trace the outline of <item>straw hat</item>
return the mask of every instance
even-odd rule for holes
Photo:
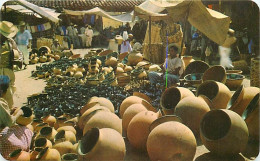
[[[168,51],[171,47],[175,46],[173,47],[177,47],[178,51],[177,52],[178,55],[180,53],[180,49],[179,45],[175,44],[176,43],[172,43],[168,45]]]
[[[13,25],[13,23],[6,21],[1,21],[0,24],[0,33],[4,36],[8,38],[11,38],[15,36],[18,30],[18,29],[17,27]]]

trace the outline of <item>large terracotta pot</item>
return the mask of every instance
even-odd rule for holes
[[[40,152],[37,156],[36,158],[37,160],[52,161],[61,161],[61,159],[59,151],[55,149],[52,149],[48,147],[47,147],[42,150]]]
[[[40,151],[44,149],[42,148],[35,148],[33,149],[35,150],[31,151],[30,156],[30,161],[36,161],[36,158]]]
[[[125,133],[126,134],[128,126],[133,117],[137,114],[143,111],[147,111],[146,107],[141,104],[134,104],[130,106],[129,106],[124,113],[123,118],[122,116],[122,121],[123,133]]]
[[[122,121],[116,114],[102,110],[97,110],[99,111],[94,111],[93,114],[88,120],[85,124],[83,131],[83,135],[89,130],[92,128],[96,127],[99,128],[110,128],[114,129],[120,133],[121,135],[122,133]]]
[[[146,150],[146,144],[148,136],[150,132],[149,127],[152,123],[155,120],[160,116],[159,113],[157,113],[150,111],[142,111],[134,116],[130,122],[127,129],[127,137],[130,143],[134,148],[144,151]]]
[[[56,140],[54,146],[53,144],[53,149],[56,149],[60,154],[61,155],[68,153],[69,153],[74,150],[72,149],[74,148],[72,143],[69,141],[65,141],[62,139],[58,139],[60,140]]]
[[[188,89],[181,87],[171,87],[167,89],[162,93],[160,100],[160,106],[162,107],[164,114],[168,115],[173,114],[176,106],[179,102],[182,99],[188,96],[194,96],[194,94]]]
[[[204,100],[204,99],[193,96],[188,96],[190,97],[186,97],[183,99],[176,105],[174,114],[180,117],[184,124],[190,128],[196,137],[197,136],[199,135],[200,127],[200,122],[204,115],[209,111],[210,111],[210,107],[208,105]]]
[[[161,124],[155,127],[151,132],[148,137],[147,142],[147,150],[149,157],[152,161],[165,160],[171,160],[186,161],[193,160],[196,150],[196,146],[197,146],[195,137],[192,132],[188,127],[181,123],[177,121],[170,121]]]
[[[18,117],[16,121],[17,124],[25,126],[31,123],[33,119],[33,117],[32,110],[28,107],[24,106],[20,108],[23,112],[24,114]],[[19,108],[14,112],[14,113],[18,112]]]
[[[15,150],[9,154],[10,160],[11,161],[30,161],[30,153],[22,150],[23,149],[18,149],[16,150]]]
[[[159,117],[159,118],[152,122],[152,123],[149,127],[150,132],[156,127],[161,124],[167,122],[172,121],[176,121],[182,123],[182,121],[180,117],[175,115],[166,115]]]
[[[240,86],[237,90],[232,96],[228,104],[229,109],[239,114],[239,115],[243,115],[242,114],[246,108],[252,100],[260,91],[260,89],[256,87],[246,87]]]
[[[133,52],[128,55],[128,60],[129,64],[135,66],[136,65],[143,60],[143,55],[141,53]]]
[[[224,67],[219,65],[214,65],[216,66],[213,66],[207,69],[204,73],[202,77],[203,82],[207,81],[208,80],[213,80],[218,82],[225,83],[226,81],[226,71]]]
[[[42,138],[43,137],[51,141],[54,141],[54,138],[57,133],[57,131],[52,127],[43,127],[40,131],[39,136],[38,134],[37,138]]]
[[[63,155],[62,155],[61,159],[63,160],[61,161],[78,161],[78,154],[74,153],[67,153]]]
[[[49,147],[52,148],[52,142],[49,140],[45,138],[40,138],[36,139],[34,143],[34,147],[41,148]]]
[[[56,123],[54,124],[54,128],[57,129],[58,129],[60,125],[64,123],[66,120],[67,122],[67,118],[65,117],[59,117],[56,119]]]
[[[59,131],[55,136],[54,141],[56,144],[56,141],[62,139],[64,141],[69,141],[73,144],[76,143],[76,137],[74,133],[70,131],[60,130],[62,131]]]
[[[97,105],[103,106],[108,108],[113,114],[114,112],[114,106],[111,101],[106,98],[102,97],[97,97],[93,96],[95,97],[91,97],[86,104],[80,111],[81,115],[82,114],[87,110]]]
[[[54,127],[55,122],[56,124],[56,119],[53,115],[52,117],[50,114],[42,118],[43,122],[50,124],[49,125],[49,126]]]
[[[76,131],[74,127],[72,126],[61,126],[63,127],[59,127],[57,130],[57,132],[60,132],[61,130],[70,131],[76,135]]]
[[[236,113],[232,111],[224,109],[219,109],[217,110],[212,110],[205,114],[200,124],[200,134],[202,142],[208,150],[219,155],[223,155],[224,156],[237,154],[243,151],[245,148],[247,144],[248,138],[248,129],[246,124],[244,120]]]
[[[85,134],[79,142],[78,151],[78,153],[84,157],[84,160],[99,161],[97,160],[116,161],[123,161],[126,153],[126,149],[124,140],[120,133],[113,129],[107,128],[100,129],[96,128],[92,128]]]
[[[137,96],[141,98],[142,98],[150,103],[152,103],[152,99],[150,97],[143,93],[139,92],[135,92],[137,91],[133,92],[133,96]]]
[[[94,107],[93,107],[85,111],[80,118],[78,124],[79,128],[83,130],[86,123],[92,116],[94,113],[93,113],[94,111],[103,110],[109,112],[111,111],[107,108],[103,106],[96,106]]]
[[[213,109],[226,109],[227,107],[227,105],[231,97],[232,96],[230,91],[227,86],[222,83],[214,81],[205,81],[198,87],[197,92],[197,96],[202,95],[204,95],[210,99],[212,103],[212,107],[209,108]]]

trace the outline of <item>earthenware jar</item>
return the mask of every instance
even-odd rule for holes
[[[200,122],[204,115],[209,111],[210,111],[210,107],[208,105],[204,100],[194,96],[184,97],[176,106],[175,109],[174,114],[180,117],[183,122],[183,124],[190,128],[194,134],[195,136],[199,136],[199,132]]]
[[[63,154],[70,153],[72,150],[73,152],[73,145],[70,141],[66,141],[63,139],[57,139],[59,140],[55,140],[55,144],[53,145],[53,149],[55,149],[59,152],[62,157]]]
[[[67,153],[63,155],[62,155],[61,159],[63,160],[61,161],[77,161],[78,159],[78,154],[74,153]]]
[[[52,149],[48,147],[47,147],[42,150],[40,152],[37,156],[36,158],[37,160],[52,161],[61,161],[61,159],[59,151],[55,149]]]
[[[192,132],[188,127],[181,123],[177,121],[168,121],[161,124],[160,124],[153,129],[149,135],[147,141],[147,150],[149,157],[152,161],[165,160],[182,160],[184,161],[193,160],[196,150],[196,146],[197,146],[195,137]]]
[[[74,133],[70,131],[61,130],[55,135],[54,140],[55,143],[57,141],[55,140],[63,139],[65,141],[69,141],[73,144],[76,143],[76,137]]]
[[[248,140],[248,135],[249,135],[247,126],[244,120],[236,113],[230,110],[223,109],[220,109],[216,110],[212,110],[205,114],[200,124],[200,134],[202,142],[208,150],[219,155],[223,155],[224,156],[237,154],[243,151],[245,148],[247,144]]]
[[[222,83],[214,81],[205,81],[198,87],[197,92],[197,96],[203,95],[207,97],[211,100],[212,104],[212,109],[226,109],[227,107],[227,105],[231,97],[232,96],[230,91],[226,85]]]
[[[226,81],[226,71],[224,67],[220,65],[216,65],[214,66],[213,66],[207,69],[204,73],[202,77],[203,82],[207,81],[208,80],[213,80],[218,82],[225,83]]]
[[[41,123],[37,125],[36,125],[34,129],[34,132],[37,133],[44,127],[49,127],[48,123]]]
[[[41,148],[49,147],[52,148],[52,142],[49,140],[45,138],[40,138],[36,139],[34,143],[34,147]]]
[[[42,148],[35,148],[33,149],[35,150],[31,151],[30,156],[30,161],[36,161],[36,158],[40,151],[44,149]]]
[[[114,57],[109,57],[105,62],[106,67],[107,66],[116,67],[117,65],[117,59]]]
[[[49,124],[49,126],[54,127],[54,125],[56,122],[56,118],[53,116],[49,114],[49,115],[46,116],[42,118],[43,122],[44,122]]]
[[[22,150],[23,149],[18,149],[16,150],[15,150],[11,153],[9,155],[11,161],[30,161],[30,153]]]
[[[59,117],[56,119],[56,123],[54,124],[54,128],[57,129],[58,129],[60,125],[64,123],[66,120],[67,122],[67,118],[65,117]]]
[[[57,131],[52,127],[43,127],[40,131],[39,136],[37,137],[41,138],[39,137],[43,137],[51,141],[54,141],[54,138],[57,133]]]
[[[111,101],[106,98],[102,97],[91,97],[87,103],[80,111],[81,115],[82,114],[87,110],[97,105],[104,106],[102,107],[107,107],[110,111],[114,113],[114,106]]]
[[[171,88],[167,88],[162,94],[160,100],[160,106],[162,107],[164,114],[168,115],[173,114],[174,114],[175,107],[179,102],[182,99],[188,96],[194,96],[194,94],[188,89],[181,87],[169,87]]]
[[[133,52],[128,55],[128,60],[129,64],[135,66],[136,65],[143,60],[143,55],[141,53],[135,52]]]
[[[19,112],[17,111],[21,109],[22,110],[24,114],[18,117],[16,121],[17,124],[25,126],[31,123],[33,119],[33,117],[32,110],[28,107],[24,106],[22,107],[17,109],[14,113]]]
[[[57,130],[57,132],[60,132],[61,130],[70,131],[76,135],[76,131],[74,127],[72,126],[61,126],[63,127],[59,127]]]
[[[97,128],[93,128],[87,131],[87,132],[82,138],[79,142],[78,150],[78,154],[83,156],[85,158],[82,160],[98,160],[115,161],[115,160],[119,161],[123,161],[126,153],[126,149],[124,140],[120,133],[113,129],[109,128],[105,128],[99,129]]]
[[[137,91],[133,92],[133,96],[137,96],[144,99],[145,100],[150,103],[152,102],[152,99],[150,97],[143,93],[139,92],[135,92]]]

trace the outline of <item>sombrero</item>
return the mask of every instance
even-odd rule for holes
[[[1,21],[0,24],[0,33],[4,36],[8,38],[11,38],[15,36],[18,30],[18,29],[17,27],[13,25],[13,23],[6,21]]]

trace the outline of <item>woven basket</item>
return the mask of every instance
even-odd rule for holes
[[[251,64],[250,79],[250,86],[259,87],[260,87],[259,73],[260,71],[259,67],[259,63],[260,59],[258,58],[252,58],[251,60]]]
[[[166,51],[165,47],[161,44],[151,44],[151,53],[150,55],[149,44],[145,43],[143,46],[143,51],[144,59],[149,60],[151,63],[160,64],[164,62],[166,55],[165,56]]]

